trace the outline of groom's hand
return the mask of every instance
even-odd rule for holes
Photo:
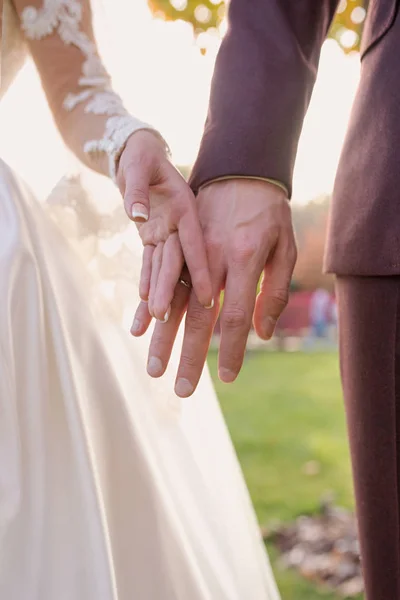
[[[256,333],[265,340],[272,336],[277,320],[287,303],[289,287],[296,258],[296,246],[293,232],[290,207],[284,191],[277,186],[263,181],[237,179],[210,184],[199,193],[197,200],[200,220],[203,230],[212,282],[214,298],[219,298],[221,290],[225,289],[223,305],[220,316],[221,328],[221,341],[219,353],[219,375],[221,380],[228,383],[234,381],[242,366],[248,336],[253,318]],[[181,359],[176,382],[176,394],[185,397],[191,395],[197,386],[206,359],[210,341],[219,312],[219,302],[212,311],[203,308],[192,290],[189,300]],[[169,322],[165,324],[157,324],[150,348],[150,364],[154,364],[154,357],[162,371],[166,368],[179,323],[186,305],[183,296],[190,293],[180,286]],[[257,297],[258,282],[264,273],[260,291]]]

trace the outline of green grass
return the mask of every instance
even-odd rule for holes
[[[338,504],[349,507],[353,507],[353,499],[345,424],[336,354],[287,354],[260,352],[248,354],[245,365],[239,378],[233,385],[227,386],[217,380],[217,356],[215,352],[210,352],[209,364],[223,409],[246,479],[260,523],[266,525],[279,521],[290,521],[300,514],[314,513],[319,510],[321,498],[328,493],[333,493]],[[276,557],[274,549],[269,549],[283,600],[338,600],[337,596],[319,590],[293,572],[281,572],[276,566]],[[304,465],[310,461],[318,461],[319,472],[312,476],[304,474]]]

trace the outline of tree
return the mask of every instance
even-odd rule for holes
[[[180,19],[191,23],[196,35],[214,28],[218,28],[225,14],[226,6],[225,0],[147,0],[154,15],[169,20],[176,20]],[[347,53],[359,50],[361,35],[366,13],[365,8],[369,0],[341,0],[336,17],[329,34],[331,38],[335,39],[343,50]],[[314,0],[318,3],[322,0]]]

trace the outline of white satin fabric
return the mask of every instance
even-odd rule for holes
[[[10,600],[279,600],[247,492],[208,374],[204,375],[196,395],[181,403],[172,392],[178,352],[174,354],[171,370],[163,380],[152,381],[145,372],[146,342],[132,339],[113,319],[90,277],[59,230],[7,165],[0,163],[0,598]]]

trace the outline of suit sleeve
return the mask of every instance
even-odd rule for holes
[[[217,58],[211,89],[209,109],[198,157],[192,173],[190,183],[195,192],[210,181],[238,176],[274,180],[282,183],[291,195],[293,171],[299,137],[316,78],[321,48],[326,37],[339,0],[231,0],[228,17],[228,29]]]
[[[127,140],[136,130],[153,128],[128,113],[119,97],[112,88],[110,78],[103,65],[98,52],[93,32],[90,0],[13,0],[31,54],[39,72],[44,90],[58,128],[66,143],[79,159],[92,169],[114,178],[118,160]]]

